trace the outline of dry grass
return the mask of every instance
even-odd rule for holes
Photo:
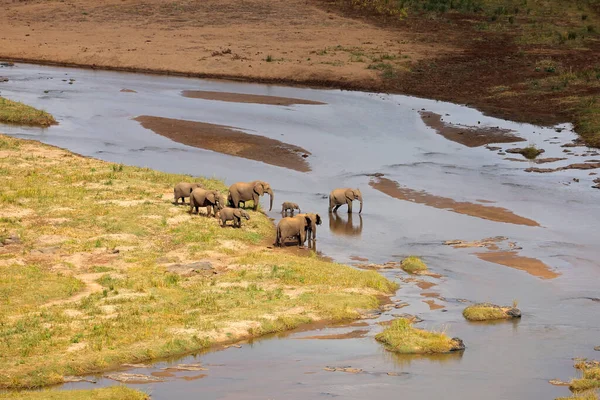
[[[575,364],[575,368],[581,371],[581,378],[572,379],[568,388],[576,394],[571,398],[580,398],[588,400],[596,400],[598,397],[597,389],[600,389],[600,362],[596,361],[591,361],[584,359],[578,359]]]
[[[60,383],[65,375],[77,375],[106,370],[127,363],[183,354],[209,346],[214,343],[289,329],[304,323],[324,319],[338,320],[357,318],[361,309],[378,307],[378,295],[393,293],[397,286],[375,272],[361,272],[346,266],[265,248],[264,242],[271,243],[274,231],[271,221],[263,213],[248,211],[252,218],[239,229],[221,228],[216,219],[187,214],[188,207],[172,206],[172,188],[179,181],[200,181],[207,187],[226,192],[223,182],[119,165],[81,157],[56,148],[0,135],[0,177],[4,185],[0,197],[0,238],[17,234],[22,244],[0,247],[0,388],[28,388]],[[214,266],[213,274],[184,277],[167,272],[169,263],[187,263],[206,260]]]
[[[574,399],[583,400],[597,400],[599,399],[597,391],[590,391],[582,393],[571,395],[573,396],[557,398],[556,400],[576,400]]]
[[[82,390],[60,391],[53,390],[16,392],[0,394],[0,400],[125,400],[147,400],[151,397],[140,391],[131,389],[124,386],[114,386],[110,387],[90,390]]]
[[[13,101],[0,97],[0,123],[14,124],[36,126],[47,127],[57,123],[53,116],[44,111],[36,109],[32,107],[19,102]]]
[[[483,303],[479,304],[475,304],[468,307],[463,310],[463,315],[467,320],[472,321],[484,321],[504,319],[509,319],[514,317],[507,312],[512,309],[509,307],[501,307],[488,303]]]
[[[412,274],[416,274],[421,273],[428,270],[427,266],[419,257],[413,256],[409,256],[402,260],[401,264],[401,268],[405,271]]]
[[[402,318],[393,321],[390,326],[380,333],[376,335],[376,340],[382,342],[387,349],[394,352],[408,354],[447,353],[456,349],[457,345],[456,341],[448,337],[442,332],[432,332],[414,328],[408,320]]]

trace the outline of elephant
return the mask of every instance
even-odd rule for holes
[[[298,237],[298,246],[301,248],[306,240],[307,229],[311,226],[312,222],[310,217],[306,215],[301,215],[293,217],[285,217],[280,220],[277,226],[275,246],[282,247],[286,239],[290,237]]]
[[[251,182],[241,182],[235,183],[229,187],[228,203],[234,208],[240,208],[240,202],[243,202],[245,207],[245,201],[253,200],[254,204],[253,210],[256,211],[259,203],[259,197],[267,193],[270,195],[270,206],[269,211],[272,210],[274,195],[270,186],[267,182],[261,181],[255,181]]]
[[[197,188],[203,188],[203,184],[198,183],[179,182],[174,188],[174,204],[178,204],[179,199],[181,199],[183,204],[185,204],[185,198],[189,197],[192,191]]]
[[[195,188],[190,195],[190,208],[189,213],[191,214],[195,209],[197,214],[199,207],[207,207],[207,216],[211,217],[211,208],[213,213],[216,217],[216,212],[224,206],[221,202],[222,195],[218,191],[214,190],[207,190],[200,188]]]
[[[321,225],[322,221],[322,220],[319,214],[313,213],[307,213],[303,214],[298,214],[298,216],[302,216],[307,217],[310,219],[311,223],[306,229],[306,239],[308,239],[310,245],[311,240],[314,241],[316,240],[316,227],[317,225]]]
[[[344,218],[340,216],[336,213],[329,213],[329,227],[331,232],[336,235],[347,236],[357,236],[361,234],[363,227],[363,222],[361,214],[358,215],[359,220],[359,224],[356,226],[353,225],[353,214],[348,214],[348,219],[344,221]]]
[[[353,200],[360,200],[360,207],[359,214],[362,213],[363,204],[363,200],[362,195],[359,189],[345,188],[337,188],[330,192],[329,199],[329,212],[336,212],[339,207],[344,204],[347,204],[348,208],[348,213],[352,213],[352,204]]]
[[[241,219],[244,218],[249,221],[250,217],[249,214],[245,211],[241,209],[237,209],[228,207],[226,207],[217,212],[217,217],[220,221],[221,226],[226,226],[226,221],[233,221],[233,227],[241,228]]]
[[[289,202],[283,202],[282,205],[282,214],[287,213],[288,211],[292,213],[297,209],[300,214],[301,211],[297,203]]]

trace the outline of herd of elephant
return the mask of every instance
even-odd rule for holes
[[[234,227],[241,227],[242,219],[250,220],[250,216],[242,208],[247,201],[253,201],[253,211],[257,210],[260,197],[267,193],[270,197],[270,204],[269,211],[271,211],[274,197],[273,190],[267,182],[261,181],[239,182],[230,185],[227,200],[219,191],[206,189],[199,183],[193,183],[181,182],[174,187],[174,203],[179,205],[179,200],[185,205],[185,198],[189,198],[190,206],[189,213],[198,212],[200,207],[206,207],[208,217],[215,216],[223,227],[227,225],[227,221],[231,221]],[[316,213],[302,213],[298,204],[285,201],[282,205],[282,213],[283,217],[278,224],[275,245],[281,247],[287,239],[294,239],[298,241],[298,246],[303,247],[306,241],[309,240],[309,245],[316,240],[316,226],[321,224],[321,216]],[[331,191],[329,195],[329,212],[334,213],[345,203],[348,208],[348,213],[352,214],[352,202],[357,199],[360,203],[359,215],[362,211],[363,203],[362,195],[359,189],[345,188],[339,188]],[[300,213],[294,216],[295,209]]]

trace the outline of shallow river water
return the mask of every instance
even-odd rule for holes
[[[366,320],[368,326],[334,327],[267,338],[223,350],[209,352],[128,372],[154,373],[171,364],[201,362],[207,371],[167,373],[166,382],[132,386],[149,391],[154,399],[304,399],[338,397],[352,399],[401,397],[411,399],[549,399],[568,394],[568,388],[549,385],[548,380],[555,378],[566,380],[576,375],[571,358],[599,356],[593,350],[600,342],[600,190],[592,189],[590,171],[569,170],[546,174],[525,173],[529,163],[512,161],[483,147],[471,148],[445,139],[424,123],[417,111],[424,109],[442,115],[448,123],[502,127],[513,130],[522,138],[546,150],[544,157],[564,157],[562,145],[576,138],[567,125],[557,130],[490,118],[464,106],[404,96],[296,88],[193,79],[21,65],[0,70],[10,81],[0,84],[0,95],[49,111],[61,124],[45,129],[0,126],[0,132],[62,147],[86,156],[166,171],[220,177],[228,183],[264,179],[275,189],[274,220],[280,218],[277,205],[286,200],[298,202],[304,211],[319,212],[325,219],[318,232],[317,250],[339,262],[355,264],[351,256],[360,256],[374,263],[401,260],[405,255],[420,255],[440,278],[423,278],[437,285],[423,291],[412,282],[401,281],[409,276],[394,268],[383,273],[402,284],[394,299],[409,303],[408,307],[385,312],[377,319]],[[131,118],[146,115],[226,125],[302,147],[312,153],[308,160],[312,170],[306,173],[182,145],[147,130]],[[450,336],[463,339],[467,347],[464,353],[434,357],[392,355],[384,350],[373,338],[383,327],[376,323],[404,312],[421,316],[420,328],[445,329]],[[539,223],[539,227],[492,221],[391,197],[369,186],[376,172],[404,187],[464,202],[501,207]],[[481,260],[473,254],[487,249],[456,249],[442,243],[452,239],[475,240],[502,235],[519,247],[518,255],[542,261],[553,272],[551,280],[521,270]],[[282,106],[226,102],[182,97],[182,90],[202,90],[279,96],[319,101],[326,104]],[[468,303],[460,301],[508,304],[517,299],[524,318],[516,323],[480,324],[466,322],[460,313]],[[360,187],[364,197],[364,212],[349,219],[344,206],[336,216],[328,216],[325,196],[335,187]],[[366,329],[365,337],[331,340],[300,338],[308,336],[342,333]],[[66,384],[63,389],[104,386],[117,383],[100,377],[97,383]],[[575,155],[550,165],[560,166],[595,158]],[[323,369],[328,366],[361,368],[362,373],[333,372]],[[432,299],[443,308],[432,309],[423,301]],[[500,145],[507,149],[524,143]],[[124,87],[137,92],[120,92]]]

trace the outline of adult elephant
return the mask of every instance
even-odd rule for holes
[[[363,205],[363,200],[362,195],[359,189],[345,188],[337,188],[330,192],[329,199],[329,212],[336,212],[339,207],[344,204],[347,204],[348,208],[348,213],[352,213],[352,203],[355,199],[360,201],[360,206],[359,215],[362,211]]]
[[[296,216],[300,216],[307,217],[310,219],[311,223],[306,229],[306,239],[308,239],[310,245],[311,240],[314,241],[316,240],[316,226],[322,224],[322,220],[319,214],[315,213],[306,213],[304,214],[299,214]]]
[[[207,190],[200,188],[196,188],[191,192],[190,197],[190,207],[189,214],[193,213],[194,208],[197,214],[199,207],[207,207],[207,216],[211,217],[211,208],[213,213],[216,217],[216,212],[222,208],[223,208],[223,204],[221,203],[222,195],[218,191],[214,190]]]
[[[180,198],[183,204],[185,204],[185,198],[189,197],[192,191],[197,188],[203,188],[202,184],[198,183],[180,182],[174,188],[174,204],[178,204]]]
[[[307,215],[300,215],[293,217],[286,217],[281,219],[277,225],[275,246],[282,247],[286,239],[292,237],[298,238],[298,246],[302,248],[306,239],[307,230],[311,227],[311,218]]]
[[[240,208],[240,202],[246,203],[244,202],[251,200],[254,202],[254,206],[253,210],[256,211],[259,203],[259,197],[267,193],[270,195],[270,206],[269,211],[272,210],[274,195],[269,183],[262,181],[254,181],[252,182],[238,182],[230,186],[228,200],[232,208]]]

